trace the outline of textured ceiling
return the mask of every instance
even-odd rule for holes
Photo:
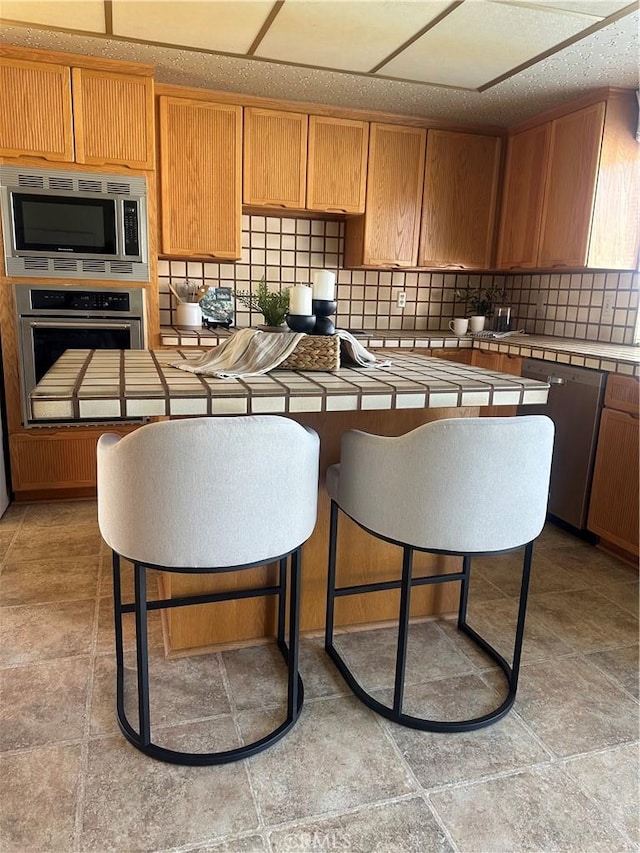
[[[0,42],[152,63],[157,68],[156,81],[263,96],[430,117],[451,121],[511,125],[556,104],[601,86],[638,87],[638,2],[626,6],[624,0],[412,0],[287,0],[283,3],[270,0],[216,0],[161,2],[154,0],[77,0],[73,1],[1,0],[2,25]]]

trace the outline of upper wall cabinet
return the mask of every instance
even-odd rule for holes
[[[154,169],[153,82],[151,77],[130,75],[10,58],[0,58],[0,113],[6,118],[0,127],[0,156],[31,156],[57,162],[75,162],[87,164],[116,164],[138,169]]]
[[[9,157],[34,156],[60,162],[73,162],[74,153],[70,68],[60,65],[0,58],[0,113],[3,117],[0,127],[0,155]]]
[[[305,199],[308,115],[247,107],[245,111],[244,146],[243,200],[246,205],[300,209],[305,207]]]
[[[502,268],[534,267],[544,269],[581,268],[636,269],[640,244],[640,231],[637,226],[640,204],[639,146],[635,139],[637,112],[634,92],[612,92],[608,98],[568,113],[513,137],[509,145],[498,266]]]
[[[242,107],[163,96],[159,98],[160,138],[161,254],[190,257],[210,257],[235,260],[241,256],[241,153]]]
[[[309,129],[307,175],[307,191],[306,208],[313,210],[341,213],[363,213],[365,208],[366,179],[369,127],[367,122],[310,115],[309,120]]]
[[[426,161],[420,242],[418,265],[422,267],[441,268],[487,269],[491,265],[494,234],[496,203],[500,165],[501,141],[499,137],[447,131],[430,130],[427,135]]]
[[[415,267],[417,263],[420,216],[424,171],[426,131],[419,128],[371,123],[370,136],[365,215],[347,220],[345,242],[345,266],[350,267],[396,268]]]
[[[537,267],[538,251],[544,194],[544,178],[548,160],[551,129],[549,122],[525,131],[512,135],[508,142],[500,236],[498,248],[497,267],[523,269]]]
[[[74,116],[76,140],[76,162],[99,165],[106,164],[117,164],[140,169],[155,169],[153,90],[152,78],[112,73],[98,72],[83,68],[74,68],[72,73]]]

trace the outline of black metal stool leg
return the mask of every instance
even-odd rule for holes
[[[116,551],[112,551],[112,566],[113,588],[115,644],[116,658],[116,699],[118,718],[124,718],[124,662],[123,639],[121,582],[120,565],[120,558]]]
[[[336,568],[337,535],[338,533],[338,515],[339,509],[337,503],[332,500],[330,511],[330,523],[329,546],[327,595],[325,631],[325,649],[329,649],[332,644],[334,622],[335,600]]]
[[[458,616],[458,629],[466,625],[466,619],[470,581],[471,559],[471,555],[465,554],[463,557],[463,578],[461,582],[459,607]]]
[[[402,712],[406,663],[406,655],[409,625],[410,607],[411,580],[413,556],[413,549],[405,545],[403,549],[403,561],[399,618],[396,662],[393,711],[399,716]]]
[[[299,703],[299,676],[298,672],[299,656],[299,617],[300,597],[301,553],[298,549],[290,555],[291,576],[290,591],[288,669],[288,695],[287,716],[292,719],[296,719],[300,710]]]
[[[286,606],[287,578],[287,558],[283,557],[279,562],[279,582],[278,605],[277,630],[277,641],[282,650],[285,641],[285,628]]]
[[[137,671],[139,723],[142,744],[146,746],[151,743],[150,726],[148,653],[147,618],[146,577],[146,566],[134,562],[135,604]]]
[[[519,606],[512,662],[510,682],[511,689],[515,698],[515,694],[517,687],[521,658],[525,624],[527,603],[533,548],[534,543],[530,542],[525,547]]]

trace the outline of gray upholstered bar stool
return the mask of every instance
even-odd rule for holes
[[[446,732],[473,730],[497,721],[507,713],[515,701],[519,671],[533,543],[543,528],[546,512],[554,431],[553,422],[543,415],[512,418],[456,418],[429,423],[399,437],[383,437],[352,430],[343,434],[340,464],[332,466],[327,472],[327,488],[331,499],[329,569],[325,647],[354,693],[370,708],[397,723],[416,729]],[[507,679],[507,695],[497,708],[480,716],[464,720],[432,720],[403,713],[403,701],[411,591],[416,585],[454,581],[461,581],[457,627],[500,667]],[[335,597],[400,589],[399,620],[392,708],[382,703],[362,687],[333,643]],[[467,624],[467,607],[472,557],[515,550],[525,546],[519,606],[511,664]],[[340,510],[373,536],[403,547],[401,580],[336,587],[336,550]],[[425,577],[412,577],[413,551],[462,556],[462,571]]]
[[[98,515],[101,534],[113,552],[114,599],[117,677],[117,717],[124,736],[143,753],[168,762],[191,765],[221,764],[253,755],[280,739],[297,721],[303,702],[303,685],[298,673],[299,599],[302,545],[313,532],[317,514],[319,436],[288,418],[272,416],[199,418],[149,424],[122,438],[112,434],[102,435],[98,443]],[[242,747],[220,752],[178,752],[152,741],[147,630],[147,612],[158,609],[261,596],[278,597],[277,643],[288,667],[286,719],[268,735]],[[279,561],[279,582],[275,585],[151,601],[147,599],[146,570],[151,568],[169,572],[204,573],[233,572]],[[125,679],[122,614],[135,612],[137,671],[138,731],[130,722],[124,709]],[[120,569],[121,556],[134,563],[134,602],[122,603]],[[290,578],[288,636],[285,642],[287,574]]]

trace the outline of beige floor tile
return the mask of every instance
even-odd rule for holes
[[[95,598],[98,578],[98,565],[99,557],[80,557],[68,560],[58,559],[53,567],[50,560],[40,560],[20,562],[7,562],[0,576],[0,594],[3,605],[18,604],[35,604],[65,600]]]
[[[168,764],[150,759],[126,742],[122,736],[90,741],[80,844],[81,851],[154,851],[219,839],[227,835],[253,830],[259,825],[245,766],[242,762],[216,767],[187,767]]]
[[[462,786],[430,795],[430,800],[440,818],[444,821],[461,853],[513,853],[519,851],[563,851],[567,853],[609,853],[634,849],[603,814],[597,813],[577,784],[558,768],[541,768],[510,776]]]
[[[518,609],[518,600],[513,598],[499,601],[474,603],[469,606],[467,622],[474,629],[501,654],[509,661],[512,660]],[[528,606],[525,627],[522,654],[522,661],[529,661],[553,659],[572,652],[571,646],[549,629],[533,611],[532,607]]]
[[[406,769],[398,761],[392,745],[375,716],[354,698],[340,698],[329,701],[319,700],[305,704],[300,719],[291,731],[274,746],[249,760],[251,777],[262,815],[267,826],[308,816],[321,816],[329,812],[338,812],[410,793],[415,788]],[[262,735],[266,727],[274,722],[259,712],[246,712],[239,717],[243,736],[247,739]]]
[[[0,728],[0,750],[13,750],[81,739],[84,734],[86,714],[86,704],[91,662],[89,658],[75,658],[6,669],[0,673],[2,688],[2,724]]]
[[[0,849],[5,853],[31,853],[35,851],[69,851],[73,850],[74,824],[81,766],[81,747],[68,745],[42,748],[27,752],[0,756]]]
[[[563,566],[560,558],[553,560],[551,555],[568,553],[567,549],[547,550],[534,547],[529,590],[530,594],[568,590],[584,588],[589,585],[578,573]],[[476,558],[473,563],[473,569],[507,595],[511,597],[519,597],[522,577],[523,551],[490,557]]]
[[[72,537],[66,527],[29,526],[24,523],[17,531],[5,554],[5,561],[14,562],[28,560],[48,560],[52,566],[58,560],[64,560],[74,557],[98,556],[101,552],[101,541],[96,524],[90,523],[74,524]]]
[[[612,584],[638,581],[638,570],[595,547],[586,545],[585,547],[552,549],[544,553],[547,558],[575,576],[581,581],[581,585],[601,589]]]
[[[4,560],[6,554],[13,540],[15,535],[15,531],[11,530],[5,532],[5,531],[0,530],[0,561]],[[0,574],[1,572],[4,566],[0,566]]]
[[[606,584],[602,585],[599,591],[601,592],[603,596],[612,601],[624,610],[627,611],[638,619],[640,608],[640,586],[637,580],[635,582],[627,583],[629,582]]]
[[[569,646],[573,651],[580,652],[597,651],[638,642],[638,621],[633,616],[616,605],[597,591],[590,589],[568,593],[551,593],[543,595],[532,596],[528,606],[528,614]]]
[[[506,695],[506,689],[498,691],[492,684],[487,683],[477,674],[462,674],[454,677],[441,679],[420,684],[406,684],[403,696],[403,713],[423,719],[461,721],[489,713],[502,703],[501,696]],[[393,707],[394,689],[389,689],[372,691],[370,695],[389,708]]]
[[[512,713],[494,724],[480,730],[449,735],[415,730],[389,722],[385,723],[402,754],[423,788],[429,789],[504,772],[513,771],[549,760],[549,755],[516,716]]]
[[[394,685],[396,660],[397,630],[393,628],[383,628],[336,635],[333,643],[361,685],[368,691]],[[430,680],[472,671],[474,668],[469,658],[459,652],[448,640],[435,621],[410,624],[407,647],[406,684],[420,683]]]
[[[270,833],[270,841],[273,853],[294,853],[313,850],[346,851],[353,853],[421,853],[444,853],[453,849],[424,800],[416,798],[380,805],[350,814],[318,821],[306,822]]]
[[[522,667],[515,709],[523,720],[557,756],[565,757],[632,741],[638,737],[639,708],[637,702],[616,686],[585,658],[575,656],[547,662],[526,665]],[[492,673],[488,678],[496,678]]]
[[[32,503],[26,506],[24,516],[24,524],[29,527],[66,528],[73,526],[91,523],[97,525],[97,502],[93,500],[82,500],[80,501],[61,501]]]
[[[229,683],[235,706],[239,710],[280,706],[286,703],[287,666],[275,642],[222,652],[221,656]]]
[[[221,842],[190,848],[190,853],[269,853],[266,842],[261,836],[253,835],[248,837],[233,839]]]
[[[20,504],[12,503],[6,510],[4,514],[0,518],[0,534],[6,533],[9,531],[15,531],[21,524],[24,518],[27,508],[27,504]]]
[[[570,759],[563,764],[567,774],[574,778],[581,788],[629,837],[633,842],[640,845],[640,795],[638,785],[638,771],[640,755],[640,745],[636,743]]]
[[[92,650],[95,600],[83,600],[48,604],[4,607],[0,609],[0,665],[4,666],[30,663],[44,660],[88,654]]]
[[[594,664],[602,671],[635,697],[640,699],[639,690],[639,645],[633,645],[585,655],[586,659]]]

